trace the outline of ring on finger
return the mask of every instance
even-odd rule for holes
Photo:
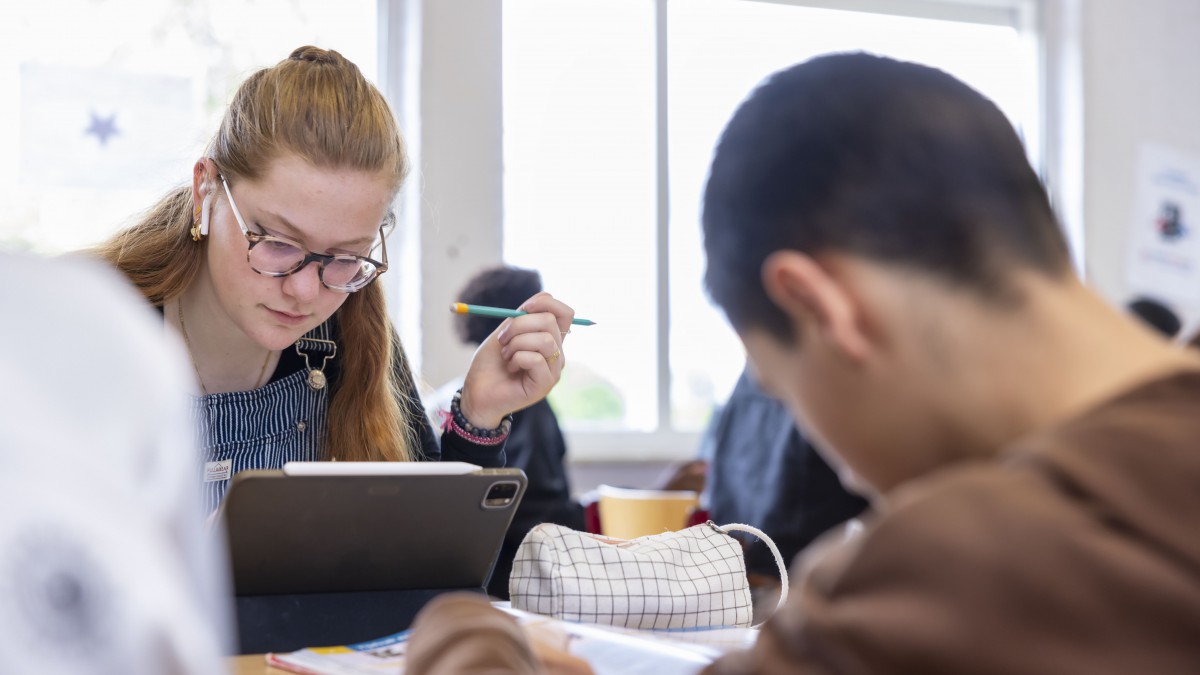
[[[571,331],[568,327],[568,330],[564,331],[560,331],[560,333],[563,337],[564,336],[571,333]]]
[[[547,357],[547,362],[552,363],[559,358],[561,354],[561,350],[556,350],[553,354]]]

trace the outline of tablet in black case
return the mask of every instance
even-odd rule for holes
[[[434,595],[450,590],[484,591],[507,529],[526,486],[526,476],[519,469],[479,469],[457,475],[287,475],[283,470],[239,472],[233,479],[222,506],[239,622],[240,652],[254,653],[367,640],[407,628],[419,608]]]

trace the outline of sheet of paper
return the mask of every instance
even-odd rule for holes
[[[1147,144],[1140,148],[1136,177],[1135,211],[1130,225],[1127,270],[1129,284],[1135,290],[1155,297],[1193,305],[1200,304],[1200,158],[1166,146]]]

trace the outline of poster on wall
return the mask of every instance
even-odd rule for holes
[[[1133,290],[1155,297],[1190,305],[1200,304],[1200,157],[1161,145],[1146,144],[1140,148],[1137,167],[1134,210],[1130,231],[1127,267],[1128,281]]]
[[[21,65],[20,176],[27,183],[38,186],[169,190],[176,182],[176,177],[189,175],[198,139],[199,113],[193,97],[192,82],[185,77],[104,69],[90,69],[54,64],[25,63]]]

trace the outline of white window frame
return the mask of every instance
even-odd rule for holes
[[[400,118],[414,166],[402,203],[399,238],[400,273],[386,276],[394,316],[415,367],[434,386],[463,371],[471,353],[457,346],[437,291],[458,288],[475,269],[502,262],[502,175],[465,176],[445,169],[459,162],[503,170],[500,71],[501,0],[380,0],[380,83]],[[1080,269],[1083,253],[1082,194],[1074,194],[1082,131],[1056,131],[1080,128],[1069,124],[1083,116],[1062,92],[1078,80],[1071,68],[1048,59],[1040,26],[1047,15],[1056,28],[1071,18],[1037,0],[741,0],[1011,26],[1029,41],[1038,63],[1038,117],[1026,137],[1032,163],[1046,176]],[[656,217],[657,388],[658,429],[648,432],[567,432],[572,461],[676,460],[694,456],[701,434],[670,429],[669,223],[667,0],[654,0],[657,146]],[[470,131],[476,143],[468,149],[457,146],[454,139],[465,131],[442,118],[463,103],[462,93],[469,92],[473,106],[494,112],[496,124]],[[460,214],[477,229],[468,240],[445,217],[448,206],[464,202],[477,204],[477,212]],[[438,75],[453,70],[454,82],[435,81]],[[479,124],[479,117],[461,116],[459,124]],[[422,120],[422,113],[431,111],[437,116]],[[427,149],[438,152],[436,159],[422,152]]]

